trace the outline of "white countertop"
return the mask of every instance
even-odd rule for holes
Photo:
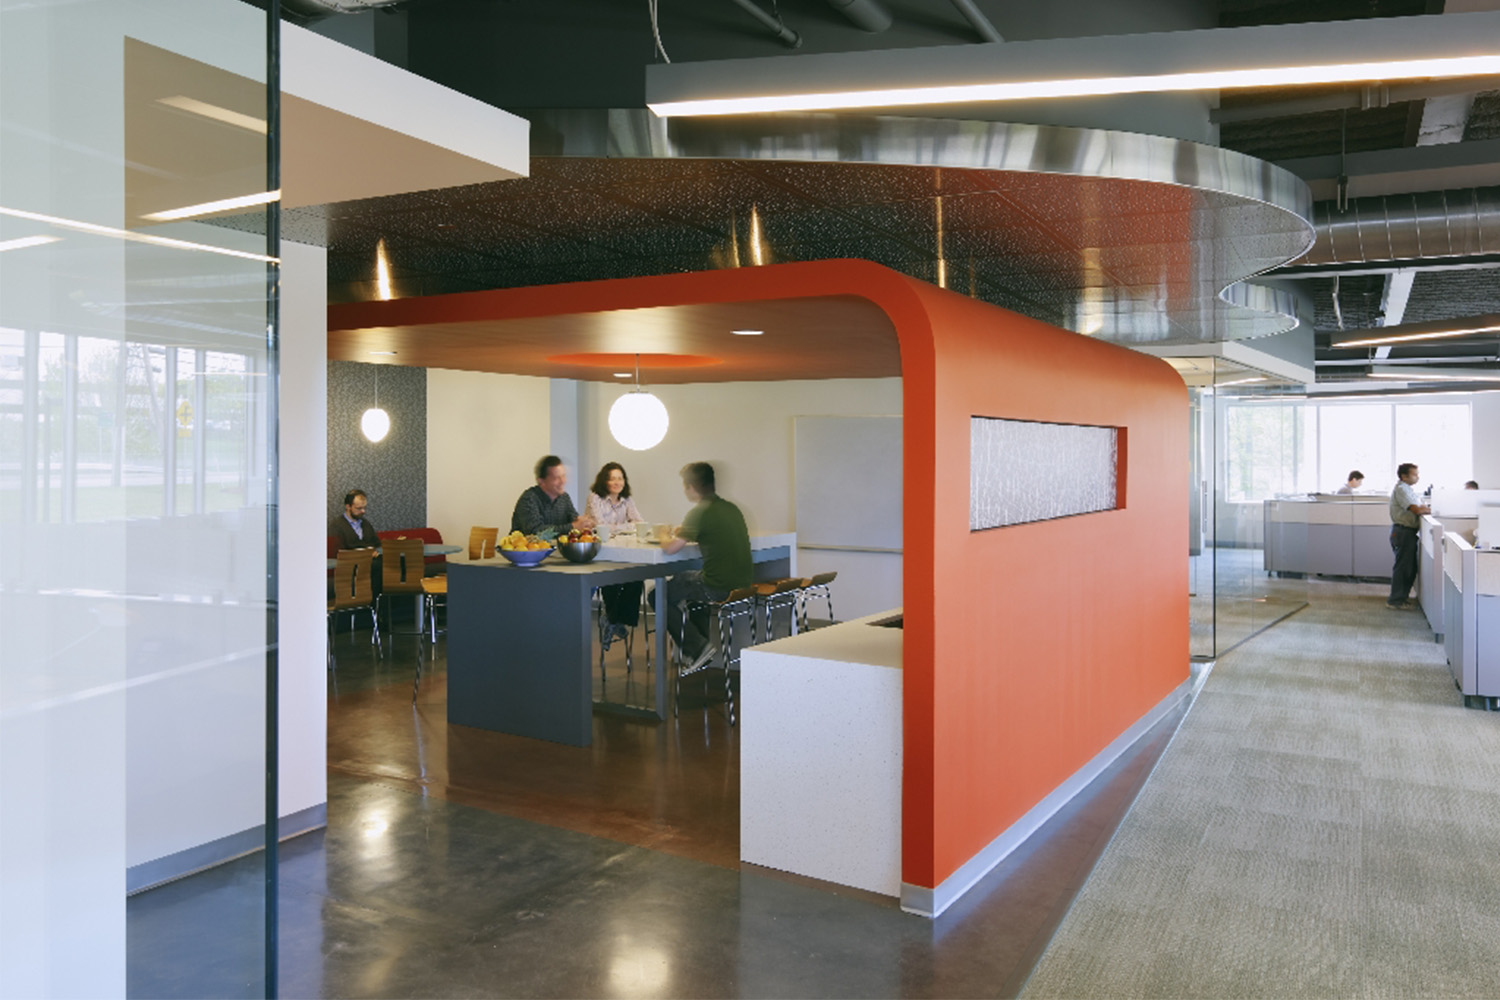
[[[903,629],[894,627],[883,627],[872,624],[903,613],[897,608],[825,627],[809,630],[794,636],[759,644],[746,650],[746,654],[771,654],[895,669],[902,669]]]

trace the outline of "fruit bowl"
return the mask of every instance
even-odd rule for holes
[[[545,559],[553,552],[552,548],[536,550],[522,549],[518,550],[506,549],[499,549],[498,552],[516,566],[521,567],[529,567],[537,565]]]
[[[576,563],[586,563],[592,561],[597,555],[602,544],[597,541],[583,542],[566,541],[559,539],[557,546],[558,550],[568,561]]]

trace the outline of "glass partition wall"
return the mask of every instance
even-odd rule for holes
[[[275,250],[265,237],[215,223],[222,199],[250,198],[237,212],[267,213],[268,166],[276,124],[267,111],[268,17],[238,0],[33,0],[0,8],[0,636],[0,995],[268,995],[268,885],[263,845],[267,810],[268,634],[274,634],[274,341],[269,291],[276,278]],[[173,880],[241,854],[231,874],[216,877],[198,910],[152,908],[155,885],[192,894],[196,878]]]
[[[1271,378],[1221,359],[1173,359],[1189,387],[1190,455],[1190,650],[1195,659],[1212,659],[1306,604],[1307,584],[1302,576],[1267,572],[1265,567],[1264,500],[1276,494],[1289,469],[1293,481],[1311,458],[1301,411],[1302,386],[1277,385]],[[1238,407],[1231,404],[1251,400],[1255,407]]]

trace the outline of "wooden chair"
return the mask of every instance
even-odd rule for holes
[[[385,539],[382,546],[382,592],[377,598],[377,604],[385,602],[388,631],[393,632],[389,602],[395,596],[408,596],[423,600],[424,591],[422,584],[425,571],[424,542],[418,537]]]
[[[819,574],[803,580],[798,597],[798,607],[802,631],[808,630],[808,621],[807,608],[812,599],[823,599],[826,603],[830,623],[834,622],[830,585],[837,577],[836,570]]]
[[[470,530],[468,545],[468,559],[473,560],[494,558],[500,529],[496,527],[473,526]]]
[[[732,727],[736,722],[733,695],[731,671],[738,667],[742,645],[736,642],[736,622],[743,617],[749,619],[749,642],[743,645],[754,645],[756,641],[755,615],[757,593],[753,586],[733,590],[722,601],[689,601],[685,612],[690,616],[696,612],[708,611],[717,623],[717,637],[710,637],[709,644],[696,660],[688,664],[678,648],[678,664],[674,689],[674,715],[678,714],[681,681],[682,677],[715,667],[715,660],[722,660],[725,683],[725,693],[728,721]]]
[[[380,635],[373,594],[372,573],[374,549],[340,550],[336,555],[337,562],[334,571],[334,596],[327,603],[327,615],[329,631],[329,663],[333,665],[333,652],[334,626],[338,613],[349,613],[353,622],[354,616],[363,610],[371,615],[372,643],[379,647]]]
[[[778,612],[785,611],[789,636],[798,633],[798,605],[803,583],[803,578],[784,578],[778,581],[753,584],[757,597],[757,605],[764,617],[765,627],[765,641],[775,639],[775,617]]]

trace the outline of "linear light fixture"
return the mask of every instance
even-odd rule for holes
[[[25,237],[0,242],[0,252],[22,249],[29,247],[37,246],[59,241],[60,237],[41,235]]]
[[[264,135],[268,133],[267,123],[265,119],[239,112],[182,95],[156,99],[158,103],[202,117],[214,120]]]
[[[202,203],[142,215],[141,218],[153,221],[172,221],[216,213],[279,201],[282,193],[278,190],[261,192]]]
[[[280,263],[279,258],[261,254],[119,229],[81,221],[0,206],[0,215],[40,222],[74,231],[177,249],[205,252],[269,263]]]
[[[1330,339],[1330,347],[1339,348],[1391,345],[1410,342],[1455,338],[1490,332],[1500,332],[1500,313],[1477,316],[1354,331],[1333,335]]]
[[[1368,376],[1372,378],[1395,379],[1410,381],[1420,380],[1469,382],[1474,381],[1500,381],[1500,370],[1495,369],[1479,370],[1471,370],[1463,372],[1416,367],[1385,366],[1379,371],[1372,371]]]
[[[1500,12],[1484,12],[1016,42],[690,63],[647,66],[647,106],[661,117],[820,111],[1082,97],[1485,76],[1500,73]]]

